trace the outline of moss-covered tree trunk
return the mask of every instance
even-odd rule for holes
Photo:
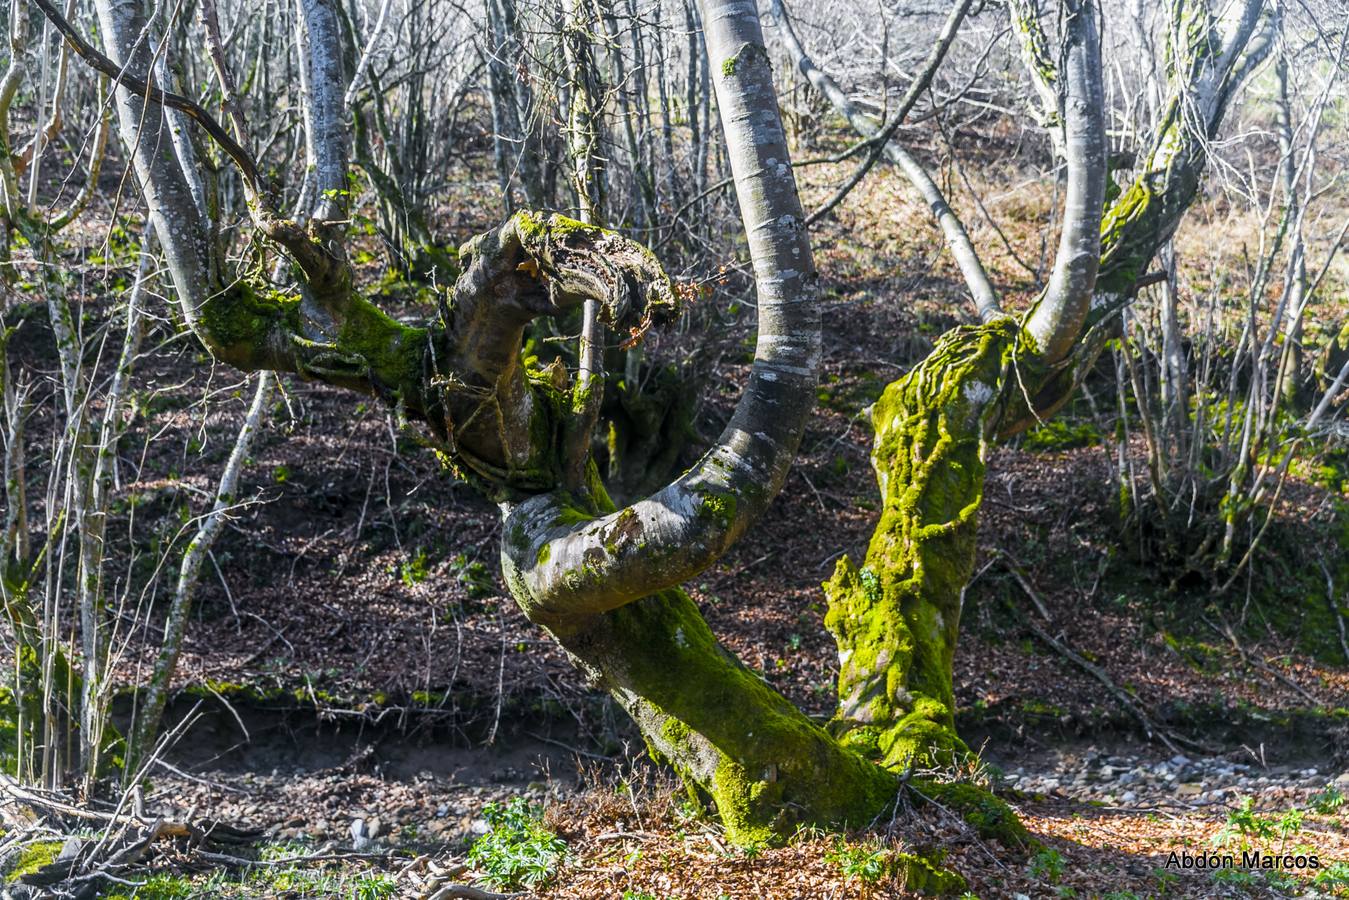
[[[891,769],[951,763],[966,750],[954,731],[952,667],[964,588],[974,568],[977,517],[983,492],[986,452],[1022,331],[1013,319],[1003,318],[986,325],[957,329],[944,336],[932,353],[909,374],[888,386],[872,410],[875,442],[872,458],[884,503],[861,569],[844,555],[827,585],[828,610],[825,621],[839,648],[838,710],[831,727],[844,743]]]
[[[552,633],[572,659],[625,709],[640,728],[653,758],[669,762],[700,804],[711,799],[732,840],[740,844],[760,843],[789,835],[800,825],[835,826],[843,823],[864,826],[895,801],[898,785],[893,776],[846,749],[720,645],[696,607],[682,591],[674,587],[596,617],[573,629]]]
[[[1206,159],[1206,142],[1216,134],[1230,96],[1268,50],[1267,37],[1257,34],[1261,0],[1247,0],[1212,14],[1202,3],[1180,2],[1174,9],[1183,39],[1173,47],[1171,98],[1135,181],[1101,215],[1099,194],[1079,189],[1074,210],[1074,168],[1104,167],[1104,157],[1088,160],[1082,149],[1084,129],[1102,127],[1081,121],[1086,110],[1073,102],[1073,44],[1056,79],[1068,82],[1069,97],[1056,114],[1070,178],[1064,228],[1054,275],[1042,296],[1020,322],[1005,319],[949,332],[913,371],[887,387],[872,412],[875,441],[872,459],[884,506],[861,568],[844,556],[825,588],[829,603],[826,624],[838,643],[840,663],[838,708],[830,729],[845,743],[890,769],[950,764],[969,752],[954,730],[953,665],[964,589],[975,565],[977,524],[985,477],[985,455],[990,442],[1016,433],[1053,414],[1066,402],[1111,335],[1110,322],[1128,301],[1158,248],[1169,239],[1195,195]],[[1099,235],[1098,247],[1090,248],[1092,277],[1079,276],[1088,229]]]

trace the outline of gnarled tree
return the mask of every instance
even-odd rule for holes
[[[734,414],[713,447],[681,477],[621,509],[614,507],[588,449],[599,378],[569,383],[563,372],[530,370],[521,363],[521,339],[529,322],[587,305],[610,330],[640,328],[676,303],[669,283],[651,252],[615,233],[556,215],[523,211],[460,248],[463,270],[433,321],[415,327],[394,321],[355,289],[342,231],[347,166],[342,55],[332,0],[302,0],[307,53],[306,141],[316,189],[297,220],[279,214],[241,132],[232,136],[191,100],[162,91],[150,78],[154,36],[143,0],[97,0],[106,57],[61,23],[83,57],[118,79],[117,112],[187,323],[217,358],[245,370],[275,370],[378,396],[421,431],[442,457],[500,505],[503,570],[512,596],[637,723],[654,755],[666,759],[696,792],[711,799],[736,842],[782,837],[800,824],[865,823],[895,801],[901,770],[965,754],[952,726],[951,666],[989,443],[1057,410],[1101,346],[1101,335],[1195,193],[1207,140],[1245,70],[1260,2],[1229,4],[1217,19],[1200,2],[1180,2],[1171,115],[1134,183],[1108,211],[1098,12],[1092,0],[1064,0],[1059,62],[1053,78],[1067,172],[1062,236],[1051,281],[1028,315],[953,330],[926,361],[888,388],[876,407],[876,466],[885,503],[864,567],[843,561],[829,587],[828,626],[838,639],[842,663],[839,711],[828,729],[812,721],[722,647],[679,584],[712,564],[750,527],[782,486],[811,409],[821,361],[815,270],[754,0],[703,0],[702,11],[708,58],[757,285],[758,332],[753,366]],[[178,142],[162,140],[168,107],[198,122],[238,165],[248,191],[255,230],[294,263],[297,290],[285,294],[231,272],[211,237],[210,215],[193,190],[196,163]],[[33,0],[56,22],[61,18],[47,0]]]

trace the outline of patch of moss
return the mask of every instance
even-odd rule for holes
[[[1020,708],[1023,713],[1032,716],[1048,717],[1057,719],[1065,715],[1066,711],[1062,707],[1033,698],[1029,698],[1022,702]]]
[[[907,890],[926,896],[949,896],[965,890],[967,886],[965,878],[955,871],[941,867],[942,859],[941,854],[895,853],[893,863],[896,873]]]
[[[410,397],[421,383],[427,334],[424,329],[403,325],[386,314],[373,304],[361,298],[354,298],[344,313],[336,344],[341,353],[357,356],[365,362],[371,376],[390,390]]]
[[[996,841],[1011,849],[1033,851],[1039,847],[1011,808],[1003,801],[988,791],[968,782],[942,782],[916,778],[910,784],[911,792],[919,803],[934,802],[957,814],[976,831],[980,837]]]
[[[14,883],[24,876],[34,874],[44,867],[53,863],[62,849],[63,843],[59,841],[42,841],[27,845],[18,855],[5,875],[6,882]]]
[[[702,494],[699,504],[698,515],[714,520],[724,529],[729,529],[734,521],[737,502],[736,497],[732,494],[708,493]]]
[[[1091,422],[1082,422],[1071,424],[1060,417],[1048,421],[1027,433],[1023,440],[1023,448],[1033,452],[1047,452],[1099,445],[1104,440],[1100,430]]]
[[[1151,192],[1146,182],[1141,178],[1132,182],[1127,188],[1123,189],[1113,203],[1104,211],[1101,226],[1102,247],[1117,246],[1125,235],[1127,226],[1140,217],[1147,210],[1151,196]]]
[[[204,340],[213,353],[224,359],[256,356],[266,344],[277,323],[293,319],[298,312],[299,296],[267,290],[260,291],[248,281],[241,280],[207,299],[198,310]]]

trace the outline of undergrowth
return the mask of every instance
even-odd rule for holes
[[[531,889],[543,886],[552,879],[567,853],[567,844],[543,823],[543,809],[518,796],[505,803],[489,803],[482,812],[491,829],[474,843],[468,855],[468,862],[482,873],[484,881],[499,890]]]

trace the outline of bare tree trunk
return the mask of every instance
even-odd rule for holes
[[[186,632],[193,597],[200,578],[200,571],[236,503],[239,480],[272,393],[274,375],[265,371],[259,374],[253,397],[218,483],[212,508],[204,515],[182,558],[174,591],[165,620],[160,650],[149,678],[142,686],[128,735],[123,775],[127,783],[134,783],[142,777],[141,765],[150,754],[160,725]]]
[[[1304,305],[1307,301],[1307,285],[1306,250],[1302,225],[1303,220],[1297,178],[1299,167],[1296,158],[1285,51],[1281,48],[1275,63],[1277,90],[1275,98],[1276,126],[1280,153],[1279,178],[1285,201],[1285,216],[1289,222],[1286,277],[1284,287],[1288,310],[1282,352],[1276,381],[1275,400],[1291,406],[1297,402],[1302,386],[1303,361],[1302,342]],[[1309,141],[1314,141],[1314,133]]]

